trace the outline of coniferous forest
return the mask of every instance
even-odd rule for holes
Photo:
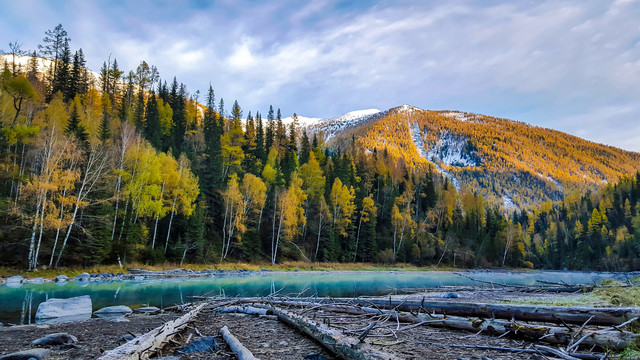
[[[592,191],[567,195],[558,201],[548,201],[539,206],[507,211],[470,189],[456,189],[448,178],[430,166],[404,166],[381,147],[365,152],[354,146],[328,147],[322,135],[293,122],[285,122],[277,104],[266,109],[243,109],[238,101],[227,101],[211,86],[202,92],[190,88],[143,61],[133,70],[120,69],[116,59],[107,59],[96,76],[86,68],[82,49],[75,50],[62,24],[46,32],[38,51],[26,52],[15,42],[3,58],[0,92],[0,265],[29,269],[116,263],[216,263],[234,261],[276,264],[280,261],[410,263],[420,266],[489,267],[519,267],[559,269],[640,270],[640,174],[630,174]]]

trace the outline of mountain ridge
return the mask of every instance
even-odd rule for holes
[[[352,119],[348,122],[330,119],[311,123],[305,126],[312,132],[322,135],[328,146],[345,151],[354,145],[366,152],[385,151],[396,161],[404,162],[408,168],[430,167],[449,179],[458,190],[468,189],[481,194],[508,209],[538,205],[548,200],[560,200],[576,191],[592,190],[616,181],[621,177],[640,170],[640,153],[590,141],[561,131],[498,117],[452,110],[424,110],[407,104]]]

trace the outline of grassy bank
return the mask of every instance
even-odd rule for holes
[[[183,268],[197,271],[209,269],[234,271],[241,270],[258,271],[264,269],[272,271],[292,271],[296,270],[305,271],[421,271],[448,270],[459,270],[455,268],[429,266],[431,267],[418,267],[410,264],[400,263],[390,265],[367,263],[319,263],[297,262],[286,262],[274,265],[263,263],[240,263],[230,262],[219,264],[186,264],[166,263],[153,265],[149,265],[136,263],[124,265],[121,269],[118,265],[99,265],[85,268],[81,267],[50,269],[41,269],[34,271],[4,267],[0,267],[0,276],[20,275],[24,277],[35,278],[35,277],[52,278],[63,273],[71,278],[83,272],[96,273],[106,272],[111,273],[127,272],[126,268],[136,268],[155,271],[162,271]]]

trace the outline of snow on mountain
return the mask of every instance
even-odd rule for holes
[[[46,74],[53,65],[54,60],[49,58],[37,57],[37,69],[40,74]],[[31,60],[31,56],[16,55],[15,60],[16,67],[19,68],[22,73],[26,73],[28,69],[28,65],[30,60]],[[7,61],[9,68],[11,68],[14,58],[12,55],[0,55],[0,61],[3,65]],[[89,73],[92,77],[88,81],[97,81],[101,76],[97,73],[88,69]]]
[[[308,127],[315,131],[321,131],[324,135],[326,141],[330,141],[336,134],[349,128],[353,127],[378,115],[384,114],[383,111],[376,109],[366,109],[364,110],[351,111],[339,117],[322,119],[314,118],[308,118],[316,121],[309,121]]]
[[[317,123],[322,120],[324,119],[320,118],[314,118],[301,116],[297,116],[297,120],[299,125],[304,127],[312,125]],[[294,121],[292,116],[284,118],[282,120],[284,124],[290,124]]]
[[[440,136],[439,140],[432,146],[428,149],[426,158],[430,160],[434,159],[449,166],[463,167],[472,166],[479,166],[481,162],[474,148],[471,146],[467,137],[452,134],[444,131]]]
[[[429,152],[425,149],[423,136],[416,121],[410,127],[411,136],[418,152],[420,156],[432,162],[437,170],[445,177],[448,177],[456,189],[459,190],[460,186],[458,180],[450,173],[443,169],[433,157],[429,156]]]

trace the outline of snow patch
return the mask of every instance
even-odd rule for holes
[[[377,109],[366,109],[364,110],[352,111],[335,118],[321,119],[309,126],[315,131],[322,131],[325,137],[325,141],[329,141],[339,133],[347,129],[355,126],[376,116],[383,114],[383,112]]]
[[[438,163],[428,156],[428,153],[424,146],[424,141],[420,130],[416,121],[410,126],[409,126],[411,134],[412,139],[420,156],[432,162],[437,170],[445,177],[449,178],[451,182],[457,190],[460,190],[460,186],[456,178],[450,173],[440,167]]]
[[[505,209],[510,210],[508,209],[513,209],[517,207],[516,205],[511,198],[506,195],[503,195],[502,198]]]
[[[537,175],[542,178],[556,185],[561,193],[563,190],[563,188],[561,184],[556,180],[550,176],[544,176],[543,174],[539,173]]]
[[[469,143],[469,139],[466,137],[452,134],[447,132],[443,132],[440,137],[440,138],[427,152],[426,159],[436,159],[449,166],[463,167],[472,166],[477,166],[481,165],[481,161],[478,156],[475,150]]]
[[[298,125],[305,127],[308,126],[315,124],[322,120],[322,118],[314,118],[301,116],[297,116]],[[287,125],[292,123],[293,121],[293,117],[291,116],[282,119],[282,122]]]

